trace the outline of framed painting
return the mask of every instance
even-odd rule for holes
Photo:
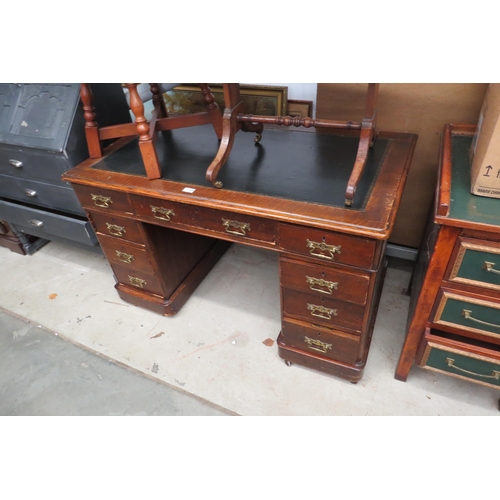
[[[272,86],[240,84],[240,92],[241,98],[245,105],[245,112],[249,114],[272,116],[282,116],[286,115],[287,109],[288,86]],[[201,89],[197,85],[191,84],[182,84],[163,94],[167,109],[169,114],[184,114],[200,112],[205,110]],[[225,106],[224,101],[222,84],[209,84],[210,88],[219,107],[223,111]]]
[[[308,100],[288,100],[286,115],[294,117],[305,118],[307,117],[312,118],[312,108],[313,102]]]

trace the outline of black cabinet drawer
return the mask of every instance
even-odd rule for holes
[[[70,160],[65,154],[52,153],[29,148],[17,148],[10,146],[0,145],[0,174],[20,178],[40,181],[67,187],[70,185],[60,178],[65,172],[86,158],[85,152],[73,155]]]
[[[71,186],[66,187],[53,185],[26,179],[20,179],[4,175],[0,175],[0,196],[8,199],[21,201],[28,204],[66,212],[73,214],[84,216],[85,212]]]
[[[89,221],[84,219],[57,214],[50,212],[27,207],[12,203],[0,200],[0,217],[15,225],[17,229],[29,234],[50,240],[54,237],[62,238],[89,245],[98,246],[98,241]]]

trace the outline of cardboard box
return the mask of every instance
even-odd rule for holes
[[[470,152],[471,162],[471,192],[476,195],[489,197],[500,198],[500,83],[490,83],[482,106],[475,135],[472,143]]]

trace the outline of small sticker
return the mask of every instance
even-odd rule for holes
[[[183,192],[190,193],[194,193],[196,189],[194,188],[193,188],[186,187],[182,189]]]

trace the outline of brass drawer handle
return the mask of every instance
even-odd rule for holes
[[[9,164],[14,167],[17,168],[21,168],[23,167],[23,163],[20,161],[12,159],[9,159]]]
[[[172,217],[176,215],[172,209],[167,209],[162,207],[158,207],[150,205],[154,217],[161,220],[170,221]]]
[[[107,223],[106,224],[108,231],[111,235],[116,236],[123,237],[123,233],[127,232],[126,231],[124,227]]]
[[[147,283],[145,280],[138,278],[130,276],[128,276],[131,285],[132,285],[139,288],[144,288],[144,284],[145,286]]]
[[[492,370],[492,375],[485,375],[472,372],[459,367],[454,364],[455,360],[451,358],[446,358],[446,362],[448,366],[454,368],[459,371],[467,374],[489,379],[500,380],[500,371]]]
[[[500,328],[500,325],[498,325],[486,322],[472,317],[472,311],[463,309],[462,314],[465,318],[470,320],[487,326],[491,326],[496,328]]]
[[[43,226],[43,222],[38,220],[32,219],[31,221],[30,219],[30,224],[36,227],[41,227]]]
[[[307,239],[306,247],[310,249],[310,254],[314,256],[329,260],[334,260],[334,253],[341,254],[341,246],[329,245],[323,242],[317,242],[311,241]],[[327,254],[324,253],[327,252]]]
[[[31,196],[32,197],[36,196],[37,192],[35,190],[29,189],[25,189],[24,191],[27,196]]]
[[[332,350],[332,344],[325,343],[318,340],[309,338],[310,337],[305,336],[304,339],[305,342],[311,350],[314,350],[322,353],[326,353],[328,350]]]
[[[320,306],[307,303],[307,310],[309,310],[310,311],[312,316],[314,316],[329,320],[332,319],[332,316],[337,316],[337,310],[335,309],[327,308],[323,306]]]
[[[487,272],[491,272],[496,274],[500,274],[500,271],[498,270],[493,269],[495,265],[495,263],[485,261],[483,265],[483,270],[484,268]]]
[[[118,251],[119,250],[116,250],[116,254],[118,259],[123,262],[129,264],[135,259],[133,255]]]
[[[111,197],[107,197],[100,195],[91,194],[91,197],[94,202],[94,205],[98,207],[105,208],[109,208],[110,204],[114,203],[112,202]]]
[[[306,283],[310,285],[310,289],[314,291],[319,291],[317,292],[328,294],[332,294],[333,290],[338,290],[338,282],[333,282],[307,276],[306,274]],[[328,288],[326,290],[319,288],[315,288],[318,287]]]
[[[222,219],[223,225],[225,227],[225,231],[228,233],[240,236],[245,236],[247,231],[251,230],[249,223],[245,223],[224,219]],[[236,229],[228,229],[231,227]]]

